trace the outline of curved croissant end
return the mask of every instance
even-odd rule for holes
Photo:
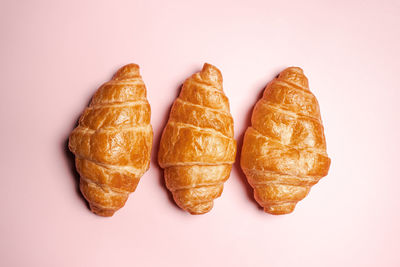
[[[289,67],[282,71],[279,75],[278,80],[281,80],[286,81],[292,84],[302,88],[302,89],[309,90],[309,86],[307,77],[305,76],[303,71],[301,68],[297,67]]]
[[[329,172],[330,161],[326,151],[326,142],[318,103],[314,95],[310,92],[307,79],[301,69],[296,67],[290,67],[281,72],[279,76],[266,86],[262,99],[258,101],[254,108],[251,120],[252,124],[246,131],[243,144],[241,158],[241,166],[250,184],[254,189],[255,198],[265,211],[272,214],[286,214],[293,211],[298,201],[302,200],[309,192],[310,188]]]
[[[200,73],[199,73],[203,80],[215,85],[218,89],[222,89],[223,78],[221,73],[219,69],[212,65],[207,63],[205,63]]]
[[[194,165],[192,166],[174,166],[165,168],[164,173],[167,188],[172,192],[174,199],[178,206],[192,214],[202,214],[207,212],[213,208],[213,200],[222,194],[224,182],[228,179],[231,169],[231,165],[224,165],[208,166]]]
[[[112,79],[114,80],[118,80],[135,78],[140,77],[140,70],[139,65],[132,63],[130,64],[128,64],[120,68],[115,74]]]
[[[124,206],[130,192],[134,192],[140,179],[149,166],[153,132],[150,123],[150,106],[146,98],[146,88],[139,73],[139,66],[135,64],[130,64],[121,68],[116,74],[112,80],[102,85],[93,96],[91,103],[84,111],[80,117],[78,127],[73,130],[69,138],[69,148],[75,155],[76,167],[81,177],[80,182],[80,190],[89,203],[91,210],[95,213],[102,216],[112,216],[114,212]]]
[[[222,75],[217,68],[209,64],[205,64],[201,72],[194,74],[184,82],[179,96],[173,104],[168,122],[162,135],[158,157],[159,164],[163,168],[167,187],[171,191],[178,206],[192,214],[202,214],[208,212],[213,206],[213,200],[221,195],[224,182],[228,179],[236,152],[236,143],[233,137],[233,120],[229,110],[229,102],[222,89]]]

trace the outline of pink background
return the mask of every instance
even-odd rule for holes
[[[223,1],[4,1],[0,1],[0,71],[1,75],[0,108],[0,153],[1,175],[0,198],[0,266],[400,266],[399,132],[400,8],[400,1]],[[202,216],[189,216],[174,205],[163,183],[162,173],[155,160],[160,134],[180,85],[189,75],[199,70],[204,62],[215,64],[223,73],[225,91],[230,100],[239,150],[245,128],[249,125],[249,114],[267,83],[287,66],[301,66],[309,78],[311,89],[319,100],[332,164],[329,175],[313,188],[308,197],[299,203],[294,213],[286,216],[274,216],[263,213],[254,202],[237,160],[222,197],[216,200],[212,212]],[[71,159],[65,151],[66,140],[78,117],[99,85],[108,80],[119,67],[130,62],[139,63],[152,108],[152,122],[155,140],[151,167],[124,208],[111,218],[98,217],[90,213],[78,191]]]

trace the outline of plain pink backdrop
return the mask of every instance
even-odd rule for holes
[[[400,1],[395,1],[156,1],[4,1],[0,1],[0,126],[0,153],[1,175],[0,198],[0,266],[301,266],[400,266],[400,179],[399,175],[400,127],[399,81],[400,71]],[[332,164],[329,175],[318,183],[290,216],[274,216],[263,213],[254,202],[243,175],[236,163],[221,198],[216,200],[212,211],[203,216],[191,216],[183,212],[172,203],[163,182],[162,173],[155,160],[159,137],[180,85],[188,76],[199,70],[206,61],[220,68],[224,77],[224,90],[229,98],[239,147],[253,107],[267,83],[287,66],[301,66],[309,78],[311,89],[319,100]],[[152,124],[155,131],[153,157],[150,169],[143,177],[135,193],[131,195],[126,205],[111,218],[103,218],[91,214],[78,191],[71,159],[65,151],[67,138],[78,117],[99,85],[108,80],[119,67],[130,62],[138,63],[148,90],[148,98],[152,108]]]

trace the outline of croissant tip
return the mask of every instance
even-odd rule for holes
[[[219,74],[221,73],[219,69],[215,66],[209,63],[204,63],[203,67],[201,72],[206,73],[219,73]]]
[[[222,84],[223,80],[222,75],[220,71],[217,67],[213,65],[208,63],[204,63],[203,67],[200,73],[200,76],[204,79],[217,84]]]
[[[304,72],[302,68],[296,66],[293,66],[286,68],[285,71],[289,71],[296,72],[303,74],[304,74]]]
[[[130,64],[125,65],[119,69],[113,77],[114,81],[116,79],[127,79],[135,77],[140,76],[140,66],[134,63],[130,63]]]
[[[302,68],[293,66],[285,69],[280,73],[278,79],[280,79],[298,86],[304,89],[305,90],[309,90],[309,86],[307,77],[306,77]]]
[[[89,205],[92,212],[96,214],[97,215],[104,217],[110,217],[114,215],[115,211],[116,210],[110,209],[104,209],[91,204],[91,202]]]
[[[297,203],[284,203],[282,204],[281,204],[265,206],[264,209],[265,212],[274,215],[282,215],[289,214],[293,212],[295,208]]]
[[[208,212],[208,211],[203,212],[191,211],[187,211],[192,215],[202,215]]]
[[[201,215],[209,212],[213,207],[213,201],[210,201],[210,202],[199,204],[195,206],[192,208],[187,208],[187,211],[192,215]]]
[[[213,207],[213,201],[204,202],[195,204],[190,204],[182,202],[175,194],[174,197],[173,195],[175,201],[178,206],[192,215],[201,215],[209,212]]]
[[[212,64],[205,62],[203,65],[203,69],[212,68],[213,69],[217,69],[218,71],[218,68]]]

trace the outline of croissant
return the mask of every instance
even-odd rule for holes
[[[202,214],[211,210],[213,206],[213,200],[222,194],[224,182],[228,179],[236,153],[236,142],[233,138],[233,119],[230,113],[228,100],[223,91],[221,73],[216,67],[206,63],[201,71],[193,75],[184,82],[179,96],[174,103],[171,110],[169,119],[161,137],[158,159],[160,165],[163,169],[167,188],[172,192],[174,199],[178,206],[192,214]]]
[[[265,212],[272,214],[287,214],[293,211],[298,201],[302,200],[309,192],[311,187],[327,174],[330,166],[330,159],[327,155],[326,144],[318,101],[309,89],[308,82],[301,68],[291,67],[281,72],[279,76],[267,85],[262,98],[256,103],[251,120],[252,126],[247,129],[244,138],[241,156],[241,167],[254,191],[254,196],[257,202],[263,207]]]
[[[134,192],[141,177],[149,169],[150,155],[152,144],[153,132],[150,123],[150,106],[146,98],[146,88],[140,75],[138,65],[130,64],[119,69],[112,79],[101,86],[94,95],[89,106],[84,111],[79,120],[79,124],[71,133],[69,139],[69,148],[75,155],[76,168],[80,175],[80,188],[83,195],[89,203],[92,212],[101,216],[112,216],[114,212],[123,207],[128,198],[130,192]]]

